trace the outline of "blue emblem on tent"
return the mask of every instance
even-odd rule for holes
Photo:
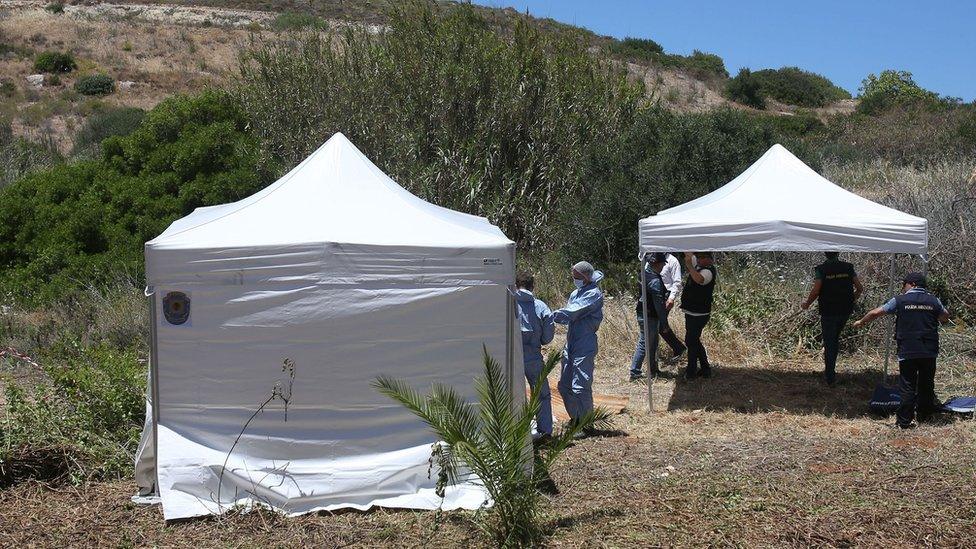
[[[163,308],[164,316],[167,322],[173,325],[182,325],[188,320],[190,313],[190,299],[185,293],[176,291],[168,292],[163,298]]]

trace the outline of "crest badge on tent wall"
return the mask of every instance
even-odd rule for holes
[[[172,291],[165,294],[162,301],[164,317],[169,324],[174,325],[184,325],[190,317],[190,308],[191,302],[190,298],[186,293],[177,291]]]

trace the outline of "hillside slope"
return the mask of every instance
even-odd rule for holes
[[[9,124],[14,136],[53,142],[63,155],[71,152],[76,131],[90,115],[116,107],[137,107],[146,110],[172,94],[197,91],[209,86],[225,84],[236,72],[238,50],[249,41],[270,38],[290,25],[281,15],[302,13],[328,22],[351,21],[376,27],[384,21],[382,3],[331,0],[323,2],[269,2],[258,0],[219,0],[156,2],[105,2],[64,5],[62,13],[54,13],[45,1],[0,0],[0,83],[3,87],[0,125]],[[720,84],[705,81],[679,69],[630,62],[626,64],[632,76],[643,80],[650,96],[670,108],[681,112],[700,112],[720,107],[750,108],[731,102],[721,94]],[[53,79],[48,74],[41,85],[32,63],[39,53],[51,50],[73,53],[79,69]],[[101,98],[86,97],[73,91],[77,78],[94,73],[106,73],[118,82],[115,93]],[[577,32],[594,44],[593,51],[600,54],[611,39],[549,20],[536,20],[556,32]],[[853,100],[812,111],[821,116],[853,110]],[[796,108],[773,103],[767,112],[790,114]],[[492,10],[502,20],[525,16],[511,10]]]

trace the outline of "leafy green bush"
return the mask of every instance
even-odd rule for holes
[[[51,13],[56,14],[60,14],[64,13],[64,4],[61,2],[51,2],[45,6],[45,10]]]
[[[83,95],[108,95],[115,91],[115,82],[113,78],[104,74],[93,74],[81,77],[76,82],[74,87],[77,92]]]
[[[34,173],[0,190],[0,285],[16,297],[33,301],[48,301],[70,293],[85,285],[104,283],[113,273],[126,272],[139,280],[143,271],[143,243],[159,234],[171,222],[198,207],[237,200],[258,190],[270,177],[259,164],[258,143],[246,130],[246,122],[237,102],[220,92],[207,92],[198,96],[169,98],[148,113],[138,129],[126,137],[112,136],[102,142],[103,159],[60,165],[46,171]]]
[[[587,42],[541,31],[531,22],[517,22],[507,35],[499,35],[474,7],[464,4],[442,11],[424,2],[394,9],[388,27],[377,35],[355,26],[323,35],[315,33],[255,46],[242,54],[243,103],[270,154],[293,166],[335,132],[342,130],[381,168],[418,195],[446,207],[489,217],[524,246],[552,240],[552,220],[561,200],[572,201],[586,188],[580,177],[584,149],[595,144],[607,144],[620,126],[627,123],[643,95],[618,68],[601,64],[587,52]]]
[[[696,50],[689,56],[665,53],[661,45],[650,39],[626,38],[622,40],[610,42],[609,51],[611,55],[628,61],[649,62],[660,66],[683,70],[699,80],[726,80],[729,76],[723,60],[720,56]]]
[[[564,257],[585,258],[605,264],[632,260],[637,250],[637,223],[639,219],[706,194],[729,181],[765,152],[775,141],[775,135],[770,127],[756,118],[738,111],[722,110],[704,114],[679,115],[660,108],[654,108],[642,113],[608,148],[595,150],[588,158],[584,179],[588,183],[586,192],[576,197],[575,207],[566,209],[561,220]]]
[[[761,93],[765,96],[787,104],[806,107],[822,107],[837,100],[850,99],[851,95],[845,90],[835,85],[829,80],[821,75],[803,70],[797,67],[784,67],[779,69],[768,69],[752,72],[752,77],[758,81]]]
[[[133,351],[121,351],[100,347],[67,346],[59,349],[40,359],[47,382],[26,387],[13,383],[6,388],[6,417],[0,432],[0,487],[31,478],[53,481],[68,480],[76,484],[91,478],[121,478],[129,474],[145,413],[145,367],[141,365]]]
[[[725,95],[731,100],[759,109],[765,109],[765,99],[761,90],[761,83],[748,68],[742,68],[735,77],[727,82],[725,89]]]
[[[913,80],[912,73],[907,71],[885,70],[878,75],[872,74],[862,81],[857,112],[866,115],[876,115],[895,106],[903,106],[907,104],[921,105],[927,107],[936,107],[939,103],[937,94],[921,87]]]
[[[97,113],[86,119],[84,124],[77,132],[74,139],[73,156],[88,155],[97,152],[102,141],[108,137],[128,135],[137,129],[146,114],[142,109],[131,107],[119,107]]]
[[[279,31],[303,30],[307,29],[322,30],[328,28],[328,23],[324,20],[312,14],[296,12],[285,12],[279,14],[271,21],[270,26],[272,30]]]
[[[46,51],[41,53],[35,58],[34,69],[41,72],[51,73],[70,72],[77,68],[77,64],[72,55],[66,52]]]
[[[628,59],[648,60],[651,61],[657,59],[657,56],[664,53],[663,47],[654,40],[628,37],[621,40],[612,41],[609,47],[611,54]]]

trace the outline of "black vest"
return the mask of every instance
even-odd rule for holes
[[[852,313],[854,300],[854,286],[853,281],[855,273],[852,263],[838,261],[828,261],[817,267],[823,276],[821,289],[818,299],[818,308],[821,315],[835,316],[848,315]]]
[[[712,306],[714,289],[717,276],[715,266],[697,267],[697,271],[709,270],[712,274],[712,280],[706,285],[701,285],[695,282],[693,278],[689,275],[682,291],[681,304],[682,309],[689,312],[703,314],[710,314]]]
[[[899,358],[907,359],[920,358],[932,358],[937,356],[939,351],[939,337],[938,333],[939,321],[942,311],[941,304],[935,296],[927,292],[911,292],[896,296],[896,338]]]

